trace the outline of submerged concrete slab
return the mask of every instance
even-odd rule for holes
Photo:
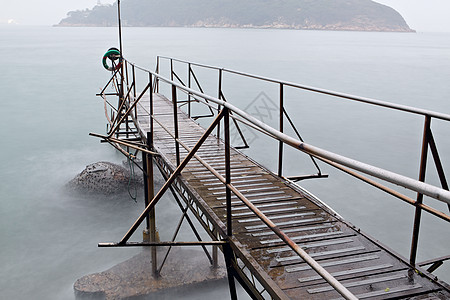
[[[164,292],[165,290],[178,288],[192,288],[193,286],[200,285],[217,281],[226,280],[226,269],[223,262],[219,262],[219,267],[213,268],[203,252],[189,248],[177,248],[173,247],[159,277],[155,278],[152,273],[151,258],[151,251],[145,249],[139,254],[126,261],[119,264],[103,272],[87,275],[77,280],[74,285],[75,295],[79,298],[93,297],[97,298],[110,300],[115,299],[126,299]],[[160,264],[166,252],[162,250],[158,252],[159,265]]]

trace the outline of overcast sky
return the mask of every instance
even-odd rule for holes
[[[14,22],[25,25],[51,25],[59,23],[60,20],[65,17],[68,11],[89,8],[91,8],[96,5],[98,0],[0,0],[0,23]],[[410,27],[420,32],[438,31],[441,32],[450,32],[450,0],[377,0],[375,1],[392,7],[398,11],[403,16]],[[99,0],[105,4],[114,2],[114,0]]]

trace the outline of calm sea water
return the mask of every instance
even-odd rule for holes
[[[74,299],[72,286],[77,278],[90,273],[102,271],[136,254],[139,249],[98,249],[96,243],[119,240],[143,208],[141,194],[137,205],[125,194],[107,198],[70,194],[63,186],[89,163],[104,160],[121,163],[122,157],[105,145],[88,136],[89,132],[104,132],[103,103],[94,96],[110,77],[101,65],[101,57],[108,48],[117,45],[116,28],[82,28],[0,27],[1,92],[0,219],[0,291],[2,299]],[[419,33],[415,34],[268,30],[157,28],[124,28],[124,56],[145,67],[154,68],[156,55],[166,55],[358,95],[450,113],[450,34]],[[287,89],[285,106],[307,142],[417,179],[423,118]],[[326,166],[322,166],[323,172],[330,174],[330,178],[301,182],[305,187],[353,223],[403,255],[408,256],[412,228],[413,212],[412,208]],[[228,100],[249,111],[262,92],[272,102],[277,103],[278,87],[228,75],[224,79],[224,92]],[[420,238],[419,261],[449,254],[449,225],[425,214]],[[246,152],[275,170],[276,166],[275,144],[260,136],[253,136],[251,149]],[[445,171],[450,172],[449,124],[435,121],[433,128]],[[169,239],[175,225],[167,221],[180,215],[168,198],[164,207],[158,208],[158,225],[162,239]],[[298,154],[286,149],[286,156],[296,163],[287,163],[284,170],[287,175],[309,174],[315,171],[307,160],[297,159]],[[198,74],[210,94],[216,95],[216,76],[199,70]],[[184,297],[191,299],[212,297],[210,289]],[[435,273],[449,282],[449,264]],[[430,182],[438,184],[431,164],[427,175]],[[266,121],[275,126],[277,122],[275,116],[266,116]],[[222,296],[227,297],[227,286],[218,287]],[[192,239],[186,230],[179,240]],[[445,205],[435,204],[436,208],[446,212]],[[182,75],[181,66],[176,66]]]

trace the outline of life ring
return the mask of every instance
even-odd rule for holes
[[[122,63],[122,59],[120,51],[116,48],[110,48],[104,55],[102,61],[103,66],[106,70],[111,71],[115,71],[119,69],[121,67]],[[107,62],[107,59],[109,59],[114,62],[115,60],[119,59],[119,62],[115,67],[113,62],[113,66],[109,66]]]

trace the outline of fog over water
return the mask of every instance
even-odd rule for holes
[[[102,4],[110,4],[116,2],[113,0],[69,0],[64,1],[52,0],[43,0],[39,1],[27,0],[20,0],[12,1],[0,0],[1,7],[0,14],[0,24],[9,22],[25,25],[54,25],[64,18],[69,11],[88,9],[92,8],[99,3]],[[410,27],[420,32],[450,32],[450,20],[448,17],[450,10],[450,3],[446,0],[430,0],[426,1],[418,0],[377,0],[376,2],[392,7],[402,15]],[[123,2],[128,0],[121,0]]]
[[[137,205],[126,193],[109,198],[70,193],[64,188],[65,184],[88,164],[104,160],[120,163],[124,159],[109,147],[88,136],[89,132],[103,133],[105,129],[103,102],[94,96],[110,77],[101,64],[102,55],[110,47],[118,45],[116,28],[63,28],[24,26],[1,26],[0,43],[2,100],[0,174],[0,262],[0,290],[4,299],[74,299],[72,286],[76,279],[93,272],[100,272],[138,253],[140,249],[98,249],[97,243],[119,240],[141,212],[144,203],[140,190]],[[363,96],[450,113],[450,35],[442,33],[419,33],[415,34],[273,30],[158,28],[124,28],[124,51],[126,58],[154,70],[156,55],[166,55]],[[423,119],[424,118],[286,89],[286,107],[305,140],[311,144],[415,178],[418,173]],[[326,166],[321,167],[331,178],[301,182],[305,187],[335,209],[346,219],[402,254],[408,257],[413,216],[413,208]],[[450,246],[448,225],[425,214],[420,236],[419,261],[446,255]],[[262,92],[276,103],[278,87],[226,75],[224,79],[224,95],[243,110]],[[180,214],[171,198],[165,198],[162,206],[157,206],[158,226],[162,240],[170,239]],[[272,169],[276,169],[275,144],[257,135],[247,153]],[[450,157],[449,124],[433,120],[433,131],[445,170],[450,173]],[[315,171],[307,160],[297,159],[296,153],[286,149],[286,157],[293,163],[285,164],[286,175],[308,174]],[[229,296],[225,284],[213,291],[208,289],[185,295],[187,299],[209,298],[216,291],[221,299]],[[199,70],[198,75],[208,93],[217,95],[216,76]],[[430,160],[427,178],[432,184],[439,184]],[[437,271],[436,275],[450,282],[448,264]],[[426,198],[426,203],[446,212],[446,206]],[[193,240],[188,230],[184,230],[179,240]],[[266,121],[276,127],[276,118]]]

